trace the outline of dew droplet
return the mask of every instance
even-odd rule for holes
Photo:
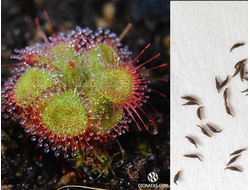
[[[88,149],[91,150],[93,149],[93,146],[89,146]]]
[[[56,146],[52,146],[51,149],[53,151],[57,150],[56,149]]]
[[[23,119],[20,121],[20,125],[24,125],[24,124],[26,121],[27,120]]]
[[[57,157],[59,156],[59,152],[57,151],[53,154]]]
[[[35,115],[31,114],[33,115],[30,115],[30,119],[35,119]]]
[[[39,137],[38,142],[41,143],[43,142],[43,138],[41,137]]]
[[[38,147],[42,147],[42,143],[38,143],[37,145]]]
[[[44,148],[44,152],[47,153],[49,152],[49,148]]]
[[[25,128],[27,129],[24,129],[25,134],[26,133],[29,133],[29,129]]]

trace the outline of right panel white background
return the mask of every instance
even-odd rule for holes
[[[233,157],[228,155],[236,150],[243,148],[247,148],[248,142],[248,96],[240,92],[248,88],[247,81],[241,82],[239,74],[232,79],[232,76],[235,71],[234,65],[239,61],[247,57],[248,39],[247,28],[247,1],[237,2],[211,2],[171,1],[171,190],[248,190],[248,152],[244,151],[242,154],[232,165],[237,167],[243,171],[242,173],[229,170],[224,170],[228,161]],[[203,121],[199,120],[196,113],[198,106],[182,106],[182,104],[187,102],[180,97],[189,95],[198,98],[201,104],[204,108],[202,109]],[[228,103],[234,116],[227,115],[224,104],[223,93],[225,88],[228,88]],[[215,84],[215,77],[216,75],[221,83],[229,75],[229,80],[226,86],[218,94]],[[210,123],[223,131],[217,134],[210,132],[204,124]],[[205,127],[213,137],[210,138],[204,135],[196,125],[198,124]],[[197,159],[183,157],[184,154],[198,154],[203,160],[202,162]],[[230,52],[230,47],[239,42],[245,42],[246,44]],[[197,148],[188,141],[184,136],[189,136],[195,139],[199,148]],[[181,169],[181,173],[176,186],[173,182],[174,176]],[[245,70],[248,70],[246,63]]]

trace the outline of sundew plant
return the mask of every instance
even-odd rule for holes
[[[146,62],[138,64],[139,58],[150,45],[147,45],[135,59],[131,59],[131,52],[120,43],[120,39],[113,33],[108,30],[103,31],[100,27],[94,32],[88,28],[75,27],[77,28],[68,32],[53,34],[53,36],[48,38],[42,32],[45,43],[39,43],[19,50],[15,49],[16,54],[11,56],[12,59],[16,59],[21,61],[12,72],[12,76],[4,84],[2,91],[2,110],[4,118],[9,118],[19,122],[26,132],[31,136],[31,140],[38,142],[38,147],[44,147],[44,152],[54,151],[56,158],[61,154],[66,158],[79,156],[78,151],[82,157],[84,151],[94,151],[98,147],[105,145],[109,138],[114,139],[117,135],[121,135],[129,130],[129,124],[132,120],[136,124],[139,130],[143,127],[148,128],[139,113],[145,114],[152,123],[155,124],[153,119],[147,110],[144,106],[149,97],[143,93],[153,91],[146,85],[151,82],[146,77],[148,71],[161,67],[167,66],[165,64],[146,70],[144,66],[155,58],[159,56],[159,54]],[[138,119],[142,123],[142,127],[138,123]],[[39,23],[36,19],[37,26],[39,27]]]

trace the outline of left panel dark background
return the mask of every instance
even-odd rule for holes
[[[16,0],[1,0],[1,23],[2,27],[1,36],[1,64],[6,65],[18,62],[10,59],[9,56],[14,53],[15,48],[21,49],[25,47],[43,41],[39,35],[34,20],[38,16],[42,28],[46,33],[47,37],[51,35],[51,31],[47,27],[43,11],[47,11],[56,32],[61,31],[63,32],[69,29],[74,29],[76,25],[83,27],[88,27],[95,30],[100,22],[106,24],[107,28],[114,32],[119,36],[128,23],[132,23],[134,25],[122,41],[123,45],[128,45],[129,50],[133,52],[132,58],[136,57],[149,42],[151,44],[150,48],[145,51],[139,60],[143,63],[157,54],[161,52],[161,56],[146,65],[147,69],[167,62],[167,67],[155,70],[150,73],[150,78],[157,79],[165,78],[169,80],[170,72],[170,44],[169,40],[170,30],[170,2],[162,0],[150,0],[146,1],[140,0],[113,1],[95,0],[78,1],[74,0],[53,1],[45,0],[24,0],[20,1]],[[131,189],[136,188],[138,182],[143,182],[145,173],[150,170],[155,169],[159,172],[160,182],[170,184],[169,180],[170,172],[169,168],[170,156],[169,148],[170,114],[169,102],[170,96],[170,82],[155,81],[151,83],[150,87],[166,95],[166,98],[162,98],[158,93],[151,93],[149,101],[157,110],[159,114],[154,116],[157,122],[157,127],[151,127],[150,132],[145,131],[139,132],[136,126],[130,125],[130,132],[117,138],[126,154],[123,167],[118,169],[116,173],[116,178],[111,181],[102,178],[94,182],[89,175],[83,175],[82,179],[78,179],[77,184],[93,186],[102,183],[104,188],[110,188],[114,185]],[[35,149],[36,143],[31,141],[18,124],[11,121],[2,119],[2,146],[6,147],[6,151],[2,152],[2,185],[12,184],[14,189],[19,189],[23,188],[32,189],[38,187],[55,188],[62,176],[63,159],[56,159],[52,153],[46,154],[41,161],[39,158],[44,149]],[[134,180],[129,178],[127,167],[130,163],[135,165],[144,159],[147,163],[142,171],[136,171],[140,176],[139,181]],[[107,3],[111,3],[115,8],[115,13],[109,24],[103,15],[103,8]],[[11,75],[11,67],[2,68],[1,77],[1,84]],[[66,172],[74,171],[70,162],[66,161]],[[153,115],[155,113],[149,105],[148,108]],[[151,152],[154,159],[150,161],[151,157]]]

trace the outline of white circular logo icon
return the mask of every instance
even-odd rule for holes
[[[147,177],[149,182],[156,182],[158,179],[158,177],[157,173],[154,172],[150,172]]]

